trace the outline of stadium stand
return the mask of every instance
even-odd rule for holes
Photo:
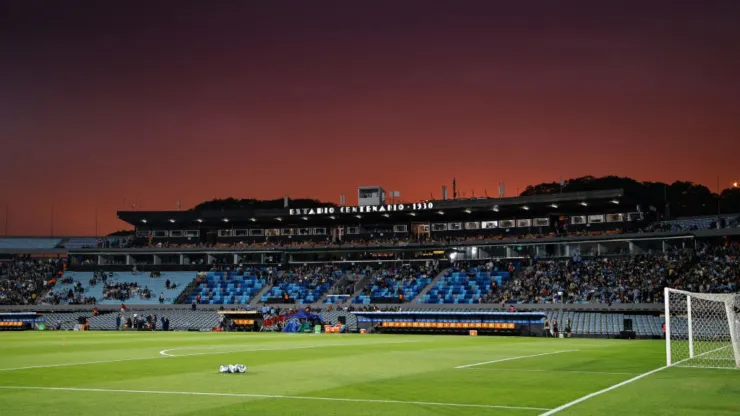
[[[255,303],[256,299],[267,303],[270,318],[282,316],[275,303],[287,299],[288,303],[313,304],[329,324],[346,322],[348,332],[358,329],[352,311],[396,308],[406,311],[417,307],[429,311],[445,308],[501,311],[511,308],[544,312],[552,323],[558,321],[561,334],[569,321],[573,337],[617,337],[624,331],[624,319],[632,320],[632,328],[638,337],[661,337],[663,321],[654,303],[662,303],[663,288],[667,286],[702,293],[712,292],[727,293],[740,291],[740,242],[729,233],[721,238],[690,239],[683,246],[666,244],[640,250],[637,255],[580,255],[578,249],[568,257],[544,258],[528,253],[506,262],[476,263],[455,262],[451,257],[452,269],[433,280],[435,271],[418,267],[381,266],[372,261],[373,268],[363,268],[317,265],[291,268],[274,274],[261,269],[248,269],[242,272],[229,271],[232,265],[207,265],[203,268],[224,269],[203,273],[163,271],[158,278],[156,274],[106,271],[104,280],[101,272],[64,272],[64,260],[11,257],[0,261],[0,304],[26,305],[39,304],[91,304],[72,312],[47,312],[45,316],[48,328],[74,329],[79,317],[88,317],[91,329],[115,329],[121,312],[109,312],[121,303],[144,304],[123,313],[122,322],[136,315],[169,317],[172,330],[209,329],[219,325],[215,305],[194,311],[173,306],[157,306],[161,292],[165,303],[172,303],[180,293],[185,304],[200,297],[200,304],[210,305]],[[404,295],[404,303],[390,304],[400,294]],[[96,302],[104,312],[90,313]],[[356,286],[358,291],[354,299],[351,294]]]
[[[262,304],[272,299],[282,299],[288,303],[308,304],[319,301],[332,285],[338,281],[343,275],[343,271],[339,268],[331,266],[306,266],[286,272],[281,280],[262,296],[261,300]]]
[[[182,290],[195,277],[193,272],[161,272],[156,278],[149,273],[113,272],[105,273],[105,280],[99,277],[101,272],[66,272],[60,280],[43,299],[44,303],[53,304],[67,303],[74,304],[96,303],[101,304],[116,304],[130,301],[139,304],[153,304],[160,303],[159,295],[164,295],[164,303],[173,303],[176,297]],[[168,289],[167,284],[168,280],[170,284]]]
[[[267,241],[263,239],[247,239],[237,242],[201,243],[188,243],[159,239],[155,242],[144,239],[131,240],[131,247],[138,248],[200,249],[217,248],[237,248],[260,247],[285,248],[332,247],[348,247],[386,245],[403,247],[412,244],[451,244],[463,242],[512,240],[533,239],[543,239],[557,237],[580,237],[617,235],[622,234],[626,231],[621,229],[605,230],[582,230],[567,232],[544,232],[540,233],[530,232],[509,232],[500,229],[484,234],[442,235],[434,237],[422,238],[406,235],[398,235],[392,238],[350,238],[348,235],[344,241],[332,241],[324,238],[314,239],[289,240],[277,238]]]
[[[169,310],[156,310],[138,309],[134,311],[129,310],[125,312],[103,314],[96,316],[90,316],[88,320],[91,330],[116,330],[117,317],[121,317],[122,328],[126,326],[126,321],[135,317],[156,317],[157,322],[156,326],[158,330],[162,330],[162,324],[161,319],[165,317],[169,319],[169,330],[192,330],[211,329],[218,326],[219,316],[215,311]]]
[[[89,318],[93,316],[93,311],[82,311],[78,312],[49,312],[44,314],[45,322],[48,330],[56,329],[57,325],[59,325],[59,329],[64,330],[73,330],[78,321],[79,318]]]
[[[0,238],[0,250],[6,249],[21,250],[36,250],[53,249],[57,247],[62,240],[59,238],[12,238]]]
[[[162,330],[161,318],[167,317],[170,321],[169,330],[200,330],[216,328],[219,324],[219,314],[214,310],[190,310],[184,309],[170,310],[138,308],[121,312],[102,313],[95,316],[90,312],[51,312],[44,315],[47,327],[53,330],[58,322],[62,330],[72,330],[81,316],[87,318],[91,330],[116,330],[117,318],[121,316],[122,329],[132,329],[124,327],[128,318],[133,319],[135,315],[140,317],[157,316],[157,330]],[[633,329],[638,337],[661,337],[663,318],[656,314],[550,310],[545,313],[551,323],[558,322],[560,333],[566,336],[566,327],[569,319],[571,324],[571,336],[578,337],[616,338],[624,330],[623,319],[632,319]],[[357,317],[348,310],[326,310],[320,313],[325,323],[332,325],[344,322],[348,332],[358,331]],[[277,330],[277,326],[267,326],[273,324],[269,320],[292,314],[296,310],[287,310],[278,315],[266,314],[266,330]],[[484,311],[496,311],[496,309],[469,309],[459,308],[454,310],[463,312]],[[409,308],[408,311],[417,311],[440,312],[444,309],[419,309]]]
[[[645,231],[681,231],[700,230],[720,228],[734,228],[740,226],[740,216],[734,214],[732,215],[721,215],[683,218],[672,220],[658,222],[647,227]]]
[[[571,332],[573,336],[590,337],[606,337],[613,338],[619,336],[624,329],[624,319],[631,319],[633,323],[633,329],[638,337],[660,337],[662,334],[662,328],[663,318],[657,315],[641,314],[627,314],[615,312],[580,312],[556,310],[547,312],[547,319],[552,323],[557,321],[559,325],[559,332],[564,333],[567,320],[570,319],[572,325]]]
[[[738,258],[740,245],[711,246],[702,244],[696,250],[676,251],[667,253],[649,254],[627,257],[604,257],[582,258],[578,256],[565,260],[536,260],[488,297],[487,303],[607,303],[646,303],[663,302],[663,288],[667,286],[692,291],[731,293],[740,288],[740,262]]]
[[[502,265],[495,266],[491,264],[484,268],[476,267],[472,267],[468,269],[458,269],[448,272],[448,275],[444,277],[419,300],[419,303],[435,303],[462,304],[481,303],[495,287],[500,286],[510,278],[510,272],[501,270]]]
[[[106,237],[73,237],[61,242],[58,246],[68,249],[100,248],[124,248],[130,246],[133,240],[128,238]]]
[[[351,297],[351,295],[327,295],[323,301],[323,303],[327,305],[331,305],[345,303],[349,301]]]
[[[396,301],[400,303],[411,301],[429,284],[437,273],[437,269],[410,265],[403,267],[398,267],[382,268],[378,270],[363,270],[362,274],[369,273],[373,275],[372,279],[359,295],[354,299],[353,303],[359,304],[382,303],[393,303]]]
[[[248,269],[241,272],[215,272],[213,271],[202,274],[197,278],[201,280],[194,290],[188,295],[187,300],[188,304],[192,302],[210,304],[247,304],[255,297],[266,284],[266,280],[263,274],[263,270]]]

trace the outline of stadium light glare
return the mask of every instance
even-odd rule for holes
[[[734,188],[738,188],[739,187],[738,182],[734,182],[733,185]]]

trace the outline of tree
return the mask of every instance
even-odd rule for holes
[[[625,193],[647,205],[645,208],[652,206],[662,213],[667,213],[670,217],[683,216],[692,216],[718,214],[718,207],[724,213],[735,213],[740,212],[740,189],[736,188],[725,189],[718,195],[705,186],[685,181],[677,181],[671,184],[659,182],[640,182],[632,178],[609,176],[598,178],[591,176],[586,176],[566,181],[561,192],[582,192],[615,189],[623,189]],[[550,182],[527,187],[520,196],[561,193],[560,183]]]
[[[114,237],[126,237],[130,236],[134,234],[134,230],[120,230],[108,234],[107,236]]]
[[[227,199],[216,199],[198,204],[191,210],[198,211],[214,210],[218,211],[241,210],[284,209],[284,202],[283,198],[271,200],[245,199],[225,198]],[[336,207],[336,204],[322,202],[318,200],[305,198],[301,199],[292,199],[288,201],[291,208],[311,208],[332,206]]]

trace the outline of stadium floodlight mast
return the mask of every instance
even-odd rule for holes
[[[673,289],[665,287],[665,329],[667,366],[727,369],[740,369],[740,294],[696,293]]]

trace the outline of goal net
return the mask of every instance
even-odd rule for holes
[[[740,368],[740,294],[721,294],[695,293],[665,288],[665,329],[667,366],[732,369]]]

